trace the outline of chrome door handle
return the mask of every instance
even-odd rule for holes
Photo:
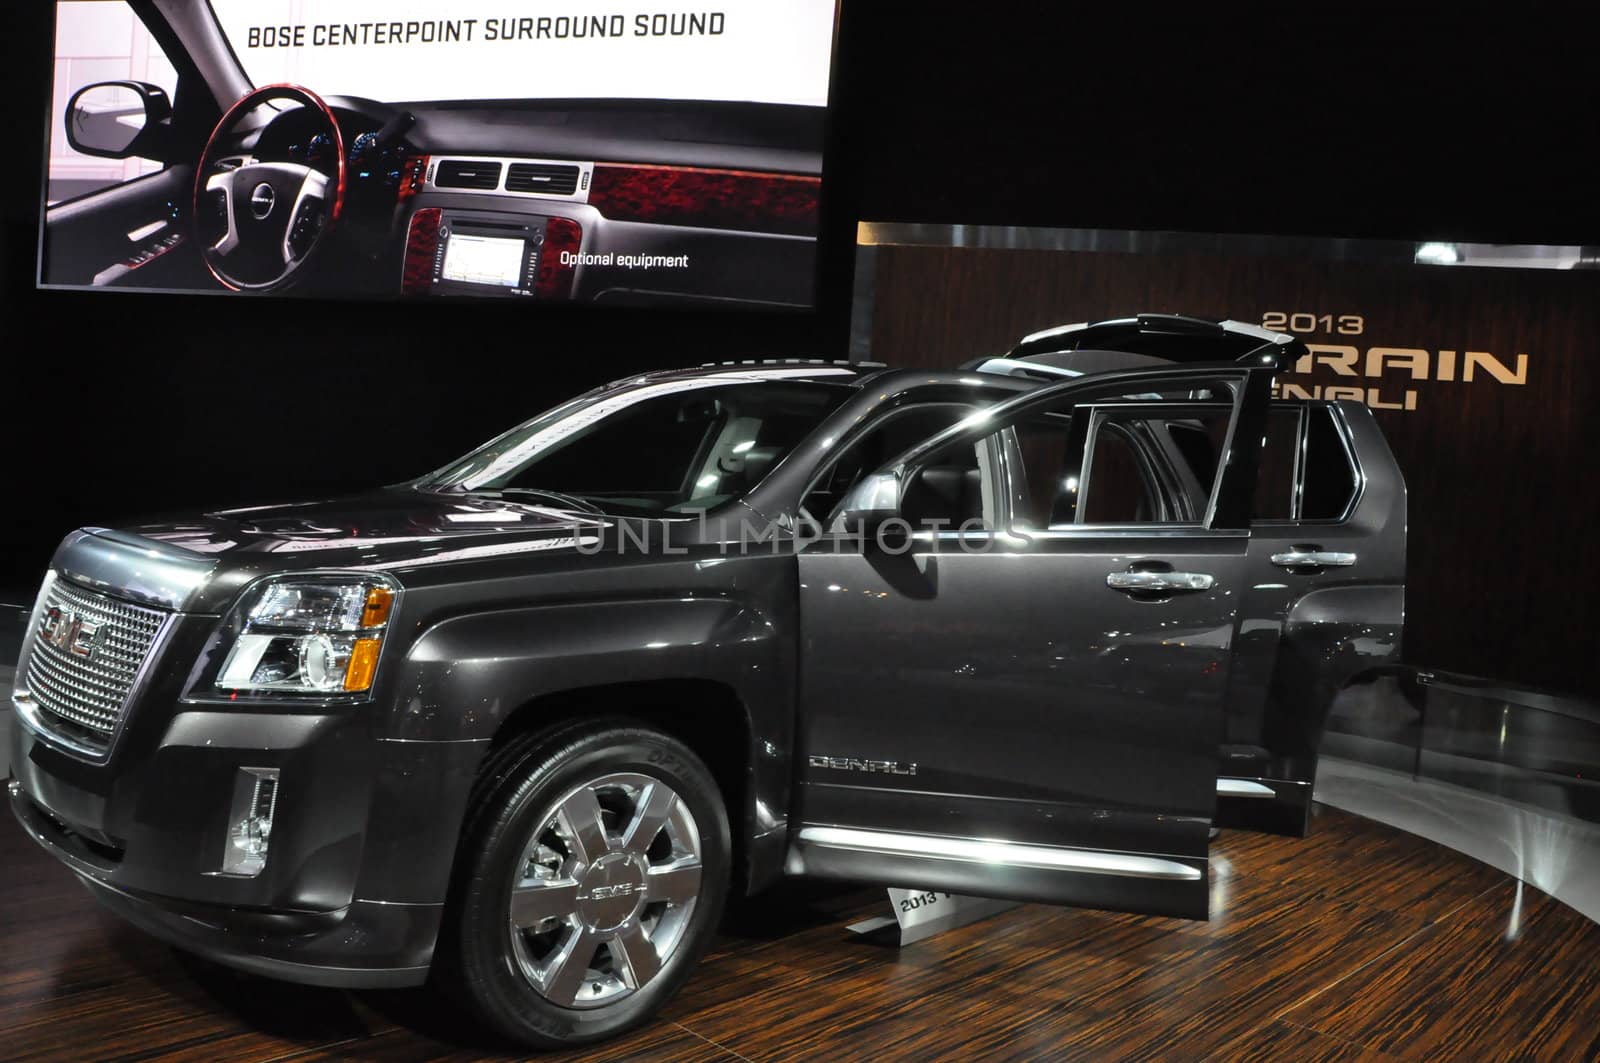
[[[1132,592],[1154,592],[1161,593],[1203,591],[1213,588],[1215,580],[1211,574],[1167,571],[1126,571],[1109,573],[1106,578],[1106,585],[1113,589]]]
[[[1295,547],[1288,551],[1271,555],[1270,559],[1273,564],[1287,568],[1314,567],[1336,567],[1354,565],[1358,556],[1352,552],[1343,552]]]

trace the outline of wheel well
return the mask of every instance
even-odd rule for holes
[[[728,813],[735,882],[748,882],[748,841],[752,827],[747,820],[747,794],[752,755],[749,718],[742,701],[731,687],[711,680],[673,679],[591,686],[542,695],[517,708],[497,730],[490,744],[490,753],[517,735],[583,717],[623,717],[651,726],[682,741],[702,759],[714,777]]]

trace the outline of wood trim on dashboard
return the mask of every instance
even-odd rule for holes
[[[438,236],[442,214],[441,208],[422,208],[412,214],[408,228],[401,289],[405,295],[427,295],[431,288],[434,259],[438,244]]]
[[[608,219],[711,228],[815,236],[819,226],[820,177],[802,175],[659,165],[596,163],[587,201]]]
[[[545,237],[541,248],[535,288],[536,298],[565,300],[571,297],[576,266],[562,265],[560,260],[562,252],[578,253],[582,240],[582,227],[570,218],[556,216],[549,218],[546,224]]]

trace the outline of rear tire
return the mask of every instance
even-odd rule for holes
[[[716,782],[694,751],[670,736],[623,720],[602,720],[519,736],[489,757],[471,799],[433,970],[437,984],[501,1034],[529,1048],[566,1048],[612,1037],[645,1023],[671,998],[689,975],[715,933],[727,895],[730,844],[727,818]]]

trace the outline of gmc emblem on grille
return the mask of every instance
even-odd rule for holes
[[[64,610],[58,606],[52,606],[45,613],[41,621],[39,633],[41,639],[56,648],[84,658],[91,658],[100,645],[101,624],[88,622],[70,610]]]

